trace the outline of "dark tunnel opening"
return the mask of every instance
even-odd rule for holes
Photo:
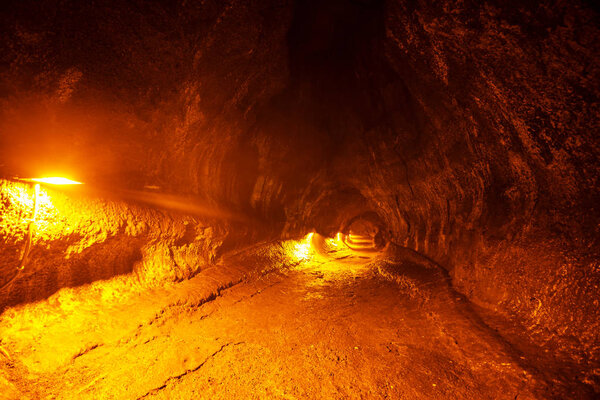
[[[600,51],[598,10],[589,2],[544,0],[540,2],[367,0],[94,1],[5,1],[0,11],[0,398],[220,398],[593,399],[600,393],[600,209],[599,75]]]
[[[386,238],[386,229],[384,224],[379,215],[372,211],[368,211],[350,218],[339,231],[347,235],[346,244],[353,249],[383,249],[387,243]]]

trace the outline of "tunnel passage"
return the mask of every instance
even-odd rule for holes
[[[371,211],[352,217],[345,223],[340,231],[344,234],[345,242],[350,248],[357,250],[372,250],[381,249],[386,245],[385,232],[385,227],[380,217],[375,213]]]
[[[334,336],[338,327],[380,323],[391,336],[370,344],[385,351],[392,365],[406,355],[412,374],[371,387],[361,386],[355,393],[421,397],[495,398],[499,391],[476,367],[492,365],[509,384],[545,387],[529,397],[593,398],[600,389],[599,226],[599,35],[597,10],[584,1],[481,2],[381,0],[128,1],[7,1],[0,6],[0,188],[1,192],[0,284],[6,281],[21,250],[29,206],[9,201],[12,179],[52,176],[74,177],[93,190],[85,197],[50,190],[58,210],[45,231],[41,224],[32,242],[31,262],[9,290],[0,293],[3,327],[0,349],[19,364],[16,392],[52,379],[43,373],[30,382],[19,377],[51,369],[57,338],[71,337],[60,363],[71,376],[78,376],[78,363],[128,352],[122,345],[156,346],[178,324],[167,318],[160,336],[148,322],[166,310],[183,310],[194,322],[194,337],[221,337],[201,324],[214,324],[211,302],[231,311],[222,321],[244,320],[258,332],[266,322],[252,312],[251,301],[276,324],[278,304],[287,304],[285,326],[294,326],[294,304],[307,316],[336,314],[337,327],[319,326],[315,319],[300,319],[315,332],[326,330],[341,342],[329,343],[315,336],[317,351],[295,342],[308,358],[292,358],[299,366],[322,360],[358,365],[363,348],[351,335]],[[252,359],[273,378],[277,373],[250,356],[261,353],[289,360],[273,343],[265,344],[229,325],[220,327],[242,335],[212,347],[203,342],[182,342],[206,350],[185,359],[175,358],[187,351],[166,351],[158,372],[132,389],[136,394],[160,397],[161,390],[171,390],[169,377],[200,371],[229,352]],[[388,257],[375,263],[342,248],[330,261],[313,258],[313,247],[303,239],[312,232],[330,241],[340,233],[346,244],[376,250],[364,257]],[[84,329],[76,340],[59,320],[63,314],[77,327],[105,318],[115,323],[110,342]],[[351,377],[337,385],[327,372],[318,377],[295,369],[288,376],[311,376],[332,385],[331,397],[352,397]],[[395,341],[393,325],[404,326],[407,317],[430,341]],[[463,387],[477,387],[474,392],[445,387],[426,376],[441,377],[451,366]],[[5,337],[31,329],[49,350]],[[452,347],[475,343],[485,350],[465,361]],[[430,346],[433,342],[457,357],[447,362]],[[88,393],[89,397],[113,394],[109,385]],[[137,321],[118,302],[142,311]],[[34,322],[52,324],[46,336]],[[364,300],[371,315],[354,307]],[[292,393],[301,397],[320,397],[315,392]],[[364,366],[381,366],[366,355]],[[452,331],[454,319],[465,330]],[[13,381],[0,374],[0,384]],[[260,293],[274,297],[271,304]]]

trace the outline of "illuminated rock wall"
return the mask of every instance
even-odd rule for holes
[[[212,221],[191,216],[184,216],[117,201],[93,198],[73,192],[45,187],[41,189],[38,199],[38,210],[33,227],[29,260],[15,280],[0,292],[0,304],[2,308],[21,303],[44,299],[63,287],[73,287],[126,274],[133,279],[129,283],[141,288],[153,287],[189,278],[206,266],[214,264],[218,250],[225,238],[226,231]],[[7,283],[15,276],[25,246],[29,221],[32,215],[34,193],[31,185],[2,180],[0,184],[2,223],[0,227],[0,237],[2,241],[0,269],[2,278],[0,285]]]
[[[598,358],[600,259],[599,227],[598,58],[598,14],[583,2],[489,2],[330,1],[234,1],[127,3],[104,0],[94,4],[49,1],[19,3],[3,14],[3,59],[9,62],[1,77],[0,154],[4,176],[49,174],[49,165],[92,184],[131,190],[155,185],[164,193],[190,194],[212,206],[231,209],[261,223],[243,223],[232,230],[221,221],[196,225],[213,231],[192,254],[210,260],[215,245],[231,250],[251,242],[279,237],[298,237],[313,229],[330,236],[359,213],[375,212],[386,229],[386,239],[425,254],[448,270],[456,288],[479,304],[517,318],[540,343],[555,341],[573,356]],[[107,234],[91,234],[93,246],[121,247],[122,259],[110,263],[116,271],[129,272],[138,261],[161,276],[184,277],[189,273],[170,272],[172,243],[185,235],[187,217],[167,217],[165,213],[121,205],[114,212],[99,204],[111,222],[98,223]],[[108,227],[124,228],[130,223],[157,224],[142,234],[113,233]],[[32,294],[36,285],[59,287],[58,278],[24,281]],[[95,265],[95,256],[73,255]],[[61,253],[80,242],[63,242]],[[222,231],[236,234],[222,240]]]

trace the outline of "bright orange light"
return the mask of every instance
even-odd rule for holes
[[[60,177],[47,177],[45,178],[32,178],[31,181],[50,184],[57,185],[78,185],[82,184],[82,182],[74,181],[66,178]]]
[[[51,191],[51,184],[36,183],[39,180],[25,179],[10,181],[0,179],[0,237],[12,244],[22,243],[26,239],[29,223],[33,221],[35,230],[32,239],[32,244],[57,240],[73,233],[89,229],[90,221],[99,219],[103,214],[95,208],[90,208],[89,204],[74,200],[60,191]],[[67,253],[81,251],[74,245],[73,250],[67,250]],[[111,226],[111,234],[119,228]],[[86,242],[81,242],[81,248],[85,247]],[[100,231],[101,235],[106,233]]]
[[[0,230],[0,235],[11,237],[16,242],[20,242],[26,238],[29,224],[35,222],[35,231],[40,232],[46,229],[51,219],[56,213],[55,209],[46,191],[40,188],[36,183],[33,188],[28,184],[4,181],[0,186],[0,200],[2,200],[2,226]],[[40,240],[40,234],[35,234],[33,242]]]
[[[338,232],[335,236],[334,238],[330,238],[326,239],[326,243],[330,246],[336,248],[342,243],[341,236],[341,232]]]
[[[311,243],[314,233],[311,232],[303,239],[299,241],[293,241],[293,247],[290,254],[291,258],[298,262],[310,259],[312,255],[312,243]]]

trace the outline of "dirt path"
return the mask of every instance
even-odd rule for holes
[[[291,269],[275,270],[230,286],[208,299],[194,293],[194,281],[185,284],[185,288],[175,288],[178,298],[167,303],[157,301],[165,294],[136,298],[126,307],[113,311],[95,326],[59,327],[67,322],[57,319],[47,326],[47,335],[61,335],[54,344],[27,352],[8,346],[13,360],[4,364],[0,385],[5,384],[4,398],[138,399],[361,399],[521,399],[548,398],[545,387],[531,373],[524,358],[481,322],[464,299],[451,291],[442,272],[428,265],[418,265],[412,260],[391,263],[379,260],[376,255],[338,251],[306,260]],[[68,357],[59,355],[69,343],[79,341],[86,330],[97,332],[96,338]],[[130,322],[118,335],[108,336],[110,324]],[[41,360],[54,360],[55,365],[44,364]]]

